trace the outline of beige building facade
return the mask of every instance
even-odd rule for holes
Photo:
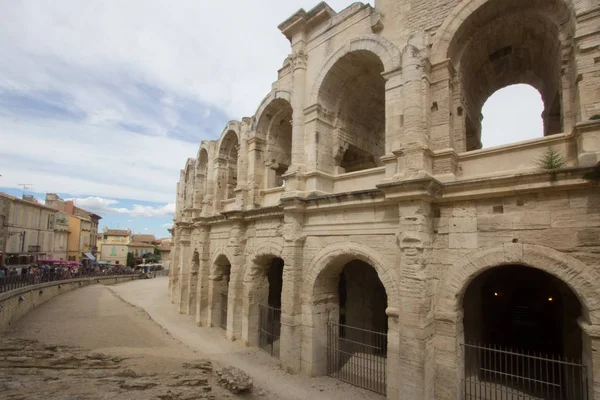
[[[101,237],[98,241],[99,243],[99,261],[110,262],[111,264],[126,265],[128,249],[128,246],[131,241],[131,230],[106,229],[100,233]]]
[[[532,380],[568,399],[600,399],[600,275],[600,187],[582,176],[600,162],[600,4],[594,0],[376,0],[374,8],[357,2],[338,14],[323,2],[308,12],[300,10],[278,27],[291,42],[291,54],[285,60],[271,89],[253,116],[229,122],[218,141],[202,141],[196,158],[187,161],[177,187],[177,202],[169,280],[171,298],[181,313],[193,315],[200,326],[222,326],[228,338],[269,349],[285,371],[310,375],[330,375],[381,393],[390,399],[448,400],[495,397],[498,390],[515,398],[551,398],[526,387]],[[481,107],[495,91],[515,83],[528,83],[540,92],[544,105],[544,137],[487,149],[481,149]],[[557,377],[541,379],[538,366],[524,371],[490,364],[489,359],[513,358],[523,366],[533,352],[572,362],[568,365],[544,360]],[[567,162],[562,169],[544,170],[537,161],[552,146]],[[572,391],[563,396],[568,381]],[[504,379],[515,375],[516,383]]]
[[[0,192],[0,221],[2,225],[0,229],[1,238],[2,265],[9,266],[15,266],[32,264],[39,259],[53,258],[55,219],[56,211],[40,204],[32,198],[25,200]]]
[[[98,228],[99,222],[102,217],[96,214],[78,207],[75,205],[73,200],[64,200],[54,193],[46,193],[45,205],[70,215],[82,218],[90,222],[86,225],[86,232],[90,232],[89,233],[85,248],[82,248],[83,258],[94,262],[94,260],[84,254],[88,253],[92,255],[94,259],[97,257],[98,251]]]
[[[70,216],[63,212],[57,211],[55,215],[54,238],[53,255],[53,259],[58,260],[68,260],[68,250],[69,228],[69,220]]]

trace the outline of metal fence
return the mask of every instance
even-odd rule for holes
[[[20,288],[49,282],[64,281],[75,279],[93,278],[97,277],[100,278],[127,275],[139,275],[129,272],[123,272],[119,271],[113,272],[89,272],[71,273],[64,271],[65,272],[37,274],[11,275],[0,278],[0,293],[6,292]]]
[[[225,330],[227,329],[227,316],[228,300],[228,296],[227,292],[222,292],[220,295],[220,310],[221,314],[220,319],[220,327]]]
[[[271,356],[279,358],[280,354],[280,342],[281,320],[281,309],[260,304],[259,307],[259,348],[270,354]]]
[[[386,369],[387,333],[367,330],[345,325],[329,322],[327,330],[327,375],[336,378],[353,385],[386,395]]]
[[[553,356],[532,352],[528,353],[498,346],[467,344],[463,344],[464,358],[464,376],[463,381],[466,400],[494,399],[511,400],[588,400],[587,368],[577,360],[565,357]]]

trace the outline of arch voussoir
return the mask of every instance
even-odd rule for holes
[[[436,300],[436,314],[447,315],[461,310],[463,294],[471,281],[478,275],[487,270],[502,265],[519,264],[541,270],[550,274],[561,280],[573,291],[588,314],[590,321],[594,324],[600,323],[600,294],[594,286],[594,282],[600,281],[600,275],[590,267],[575,258],[548,247],[528,244],[508,244],[503,246],[480,250],[470,253],[460,262],[451,267],[447,272]]]

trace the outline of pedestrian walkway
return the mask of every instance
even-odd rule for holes
[[[175,305],[170,302],[168,295],[168,280],[165,276],[153,279],[128,282],[110,287],[110,289],[125,301],[146,311],[151,318],[179,341],[214,361],[234,366],[243,370],[251,376],[259,388],[263,388],[275,398],[288,400],[323,399],[342,400],[365,399],[380,399],[384,397],[346,384],[328,377],[317,377],[313,378],[302,375],[291,375],[284,372],[277,366],[277,361],[258,349],[245,346],[240,340],[232,342],[226,339],[222,330],[218,328],[198,327],[192,316],[179,314]]]

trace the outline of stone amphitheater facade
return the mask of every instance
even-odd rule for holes
[[[314,376],[330,373],[329,336],[337,324],[386,333],[383,351],[386,396],[390,399],[455,399],[468,397],[464,343],[470,340],[491,341],[488,300],[484,298],[494,284],[508,285],[533,272],[533,281],[552,279],[543,290],[558,291],[562,304],[553,317],[562,327],[553,348],[562,356],[571,356],[584,364],[589,399],[600,399],[600,192],[597,182],[582,178],[600,162],[600,4],[596,0],[376,0],[374,7],[357,2],[337,14],[325,2],[292,15],[278,27],[292,45],[271,89],[253,116],[228,123],[218,141],[202,141],[196,159],[188,159],[178,184],[169,290],[181,313],[193,315],[200,326],[223,326],[227,338],[259,346],[260,306],[280,309],[278,340],[280,365],[286,371]],[[498,89],[517,83],[527,83],[540,91],[544,105],[544,137],[481,150],[481,108],[486,99]],[[550,146],[564,156],[565,167],[554,170],[542,170],[536,162]]]

